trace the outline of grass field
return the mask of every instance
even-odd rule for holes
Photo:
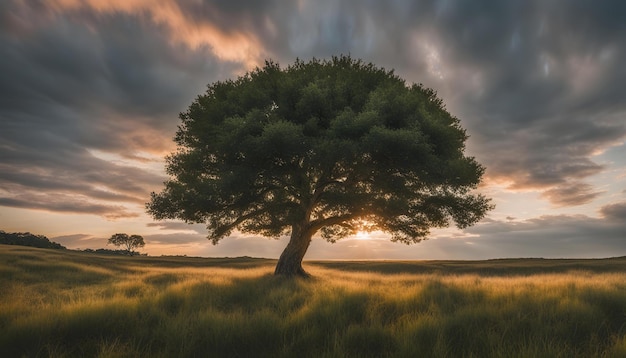
[[[0,357],[375,357],[626,357],[626,258],[599,260],[546,260],[534,259],[475,261],[355,262],[305,262],[305,268],[315,277],[309,280],[276,278],[271,275],[276,261],[250,258],[218,259],[175,257],[116,257],[61,250],[52,250],[0,245]]]

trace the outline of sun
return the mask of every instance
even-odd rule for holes
[[[358,240],[370,240],[373,238],[372,233],[376,228],[376,226],[370,221],[363,219],[358,221],[355,225],[356,233],[354,234],[354,238]]]
[[[367,240],[371,239],[370,233],[363,231],[357,231],[356,235],[355,233],[355,238],[358,240]]]

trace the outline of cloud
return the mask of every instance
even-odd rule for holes
[[[438,47],[443,49],[443,72],[450,68],[460,68],[459,77],[448,76],[439,94],[452,99],[450,106],[463,115],[461,119],[471,135],[470,148],[487,168],[487,175],[490,179],[507,182],[511,190],[538,190],[544,192],[543,197],[558,206],[578,205],[591,199],[596,192],[584,180],[607,169],[604,165],[594,161],[594,156],[624,141],[626,130],[623,119],[626,115],[625,95],[619,89],[626,77],[620,66],[626,59],[622,41],[610,31],[624,31],[624,27],[607,3],[594,8],[582,3],[570,6],[557,6],[558,2],[536,4],[520,7],[514,2],[501,2],[488,11],[469,4],[449,7],[437,21]],[[583,28],[575,25],[580,17],[590,22]]]
[[[158,221],[160,222],[153,222],[145,224],[148,227],[155,227],[161,230],[167,230],[182,231],[184,232],[189,231],[193,231],[199,234],[203,234],[206,237],[207,230],[205,224],[189,224],[182,222]]]
[[[100,215],[111,220],[138,217],[138,214],[129,210],[125,207],[120,205],[106,205],[94,203],[83,197],[78,197],[60,194],[38,194],[26,193],[10,196],[12,197],[0,197],[0,205],[9,207],[33,209],[65,213],[91,214]]]
[[[552,203],[558,206],[573,206],[586,204],[596,198],[602,192],[594,191],[592,185],[581,183],[571,183],[549,189],[543,192],[541,196],[548,199]]]
[[[214,55],[220,60],[242,62],[249,65],[256,64],[261,55],[262,48],[255,34],[241,30],[241,21],[234,21],[239,26],[233,27],[233,23],[215,21],[223,18],[223,14],[218,7],[206,2],[184,2],[169,0],[163,0],[156,3],[150,0],[110,0],[106,1],[92,0],[81,1],[67,0],[47,0],[42,2],[50,9],[56,13],[76,13],[81,14],[88,10],[99,14],[122,14],[134,16],[151,21],[155,27],[165,27],[167,37],[173,42],[182,43],[194,49],[203,46],[209,47]],[[201,18],[197,18],[198,14],[206,15]]]
[[[91,235],[87,234],[73,234],[67,235],[58,236],[50,238],[51,241],[58,242],[70,249],[102,248],[106,246],[107,239],[101,238],[96,238]]]
[[[178,232],[179,233],[165,234],[159,234],[145,235],[146,242],[152,244],[182,245],[186,244],[201,243],[208,242],[206,235],[182,233]]]
[[[600,212],[605,218],[609,220],[623,223],[626,222],[626,202],[621,202],[617,203],[611,204],[601,207]]]
[[[552,258],[559,257],[609,257],[626,255],[626,243],[623,239],[623,234],[626,230],[626,222],[614,222],[582,215],[546,215],[522,221],[508,222],[491,220],[465,230],[470,233],[480,235],[475,241],[486,247],[490,247],[503,253],[508,252],[508,257],[513,253],[519,257],[528,256]]]
[[[0,151],[0,205],[41,210],[99,215],[109,219],[136,217],[149,197],[149,192],[159,187],[164,177],[138,168],[120,165],[94,157],[87,151],[77,146],[60,144],[55,146],[51,143],[49,148],[45,148],[46,143],[37,143],[43,148],[33,148],[25,145],[21,148]]]
[[[47,192],[52,191],[80,195],[103,201],[120,202],[143,204],[146,198],[146,188],[158,184],[146,175],[142,178],[138,177],[136,183],[128,183],[123,169],[108,165],[104,165],[110,167],[111,171],[94,176],[90,174],[82,175],[58,175],[53,168],[48,168],[50,172],[43,172],[40,167],[38,171],[30,170],[8,171],[16,169],[8,166],[0,166],[6,168],[4,172],[0,174],[0,178],[5,184],[6,191],[15,193],[33,190]],[[130,173],[135,172],[143,173],[133,168],[128,168]]]
[[[109,219],[136,216],[148,199],[149,191],[158,190],[164,178],[162,156],[175,148],[172,139],[178,122],[177,115],[206,84],[210,78],[225,77],[241,65],[220,61],[205,48],[191,49],[185,44],[170,41],[163,29],[157,23],[140,21],[141,14],[100,12],[75,8],[80,2],[62,1],[53,3],[11,2],[0,4],[0,38],[0,65],[3,75],[0,87],[0,194],[2,205],[60,212],[73,212],[101,215]]]
[[[207,82],[200,75],[211,73],[210,66],[219,72],[222,67],[204,51],[195,52],[181,47],[171,47],[159,34],[158,29],[143,26],[138,22],[120,16],[99,18],[86,24],[73,18],[61,18],[38,29],[25,38],[4,38],[0,63],[8,77],[0,85],[1,103],[9,131],[24,135],[29,132],[34,139],[45,133],[60,140],[70,140],[77,144],[105,151],[128,153],[139,151],[165,152],[171,149],[171,137],[176,127],[178,114]],[[97,27],[99,31],[90,31],[91,26]]]

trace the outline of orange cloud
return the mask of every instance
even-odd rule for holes
[[[165,26],[169,31],[172,41],[183,43],[194,49],[204,46],[208,46],[217,58],[225,61],[242,62],[248,67],[253,67],[259,64],[263,56],[262,46],[258,38],[252,34],[244,31],[225,31],[211,23],[195,21],[186,16],[178,3],[172,0],[45,0],[46,4],[52,9],[58,12],[74,11],[86,9],[105,14],[122,13],[133,15],[147,15],[154,23]]]

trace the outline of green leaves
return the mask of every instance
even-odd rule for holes
[[[212,240],[216,242],[234,229],[269,236],[279,236],[296,226],[315,231],[322,230],[322,236],[331,241],[355,231],[353,224],[367,217],[377,228],[392,233],[395,240],[415,243],[426,236],[430,227],[446,226],[451,220],[463,228],[481,219],[491,207],[487,198],[473,193],[485,169],[472,158],[463,154],[466,132],[459,126],[459,120],[448,113],[434,92],[419,85],[409,86],[393,73],[345,56],[325,60],[299,61],[283,69],[272,61],[237,79],[211,84],[205,94],[198,97],[181,116],[182,123],[175,138],[180,150],[168,157],[167,172],[172,176],[161,193],[153,195],[147,209],[156,219],[177,218],[192,222],[206,222]]]
[[[133,252],[133,249],[145,246],[144,240],[142,236],[138,235],[130,235],[123,233],[116,233],[111,236],[108,240],[108,244],[112,244],[116,246],[121,246],[125,248],[129,253]]]

